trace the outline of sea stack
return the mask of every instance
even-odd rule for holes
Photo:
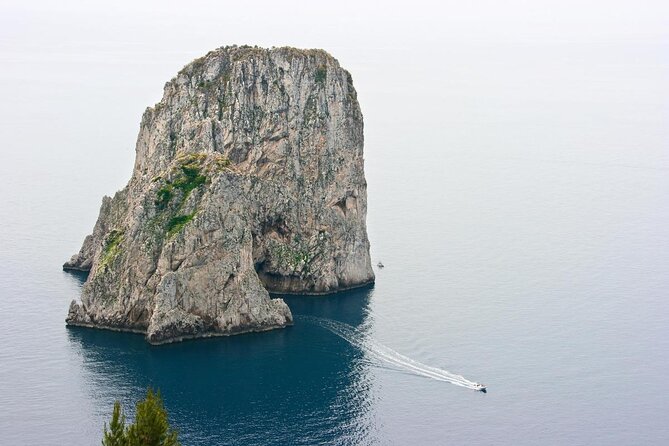
[[[79,299],[71,303],[66,324],[145,333],[148,342],[158,344],[190,338],[268,330],[292,324],[292,314],[282,298],[271,299],[269,293],[324,294],[361,286],[374,281],[365,222],[367,206],[363,156],[363,120],[350,74],[326,51],[232,46],[220,48],[190,63],[165,85],[163,99],[143,114],[136,146],[136,158],[130,182],[112,198],[104,197],[96,225],[79,250],[62,268],[90,272]]]

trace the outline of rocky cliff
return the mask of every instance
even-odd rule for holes
[[[185,66],[165,87],[162,100],[144,113],[138,137],[134,170],[128,185],[112,198],[105,197],[92,234],[87,236],[79,253],[62,267],[90,271],[79,301],[71,302],[67,324],[142,332],[152,344],[187,338],[266,330],[292,324],[292,314],[282,299],[271,299],[268,292],[313,294],[330,293],[373,282],[366,226],[366,184],[363,167],[363,121],[350,74],[323,50],[267,49],[234,46],[217,49]]]

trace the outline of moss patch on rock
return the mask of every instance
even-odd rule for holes
[[[191,214],[175,216],[168,221],[167,228],[168,236],[172,237],[180,232],[195,216],[196,212],[191,213]]]
[[[120,252],[121,250],[120,246],[123,240],[124,231],[113,229],[106,236],[104,245],[100,260],[98,264],[98,270],[106,268],[114,259]]]
[[[167,174],[158,176],[156,181],[160,181],[164,179],[164,184],[160,187],[156,193],[155,205],[160,210],[165,209],[177,194],[177,191],[181,191],[181,199],[179,205],[180,206],[193,190],[208,182],[205,163],[208,158],[208,154],[203,152],[183,154],[177,157],[176,164]],[[217,168],[223,159],[227,160],[227,158],[220,156],[216,156],[214,161],[218,163]]]
[[[155,182],[159,182],[160,187],[156,191],[154,203],[158,212],[152,220],[157,236],[161,237],[166,233],[171,238],[177,234],[193,219],[197,212],[197,208],[193,210],[192,202],[188,207],[193,211],[187,214],[183,212],[187,199],[193,191],[210,182],[211,177],[222,171],[230,169],[231,162],[228,158],[218,152],[193,152],[178,154],[172,166],[164,172],[156,177]]]
[[[315,81],[318,83],[323,84],[326,82],[327,78],[327,70],[325,65],[318,67],[316,70],[315,77]]]

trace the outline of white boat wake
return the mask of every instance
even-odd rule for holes
[[[328,319],[307,316],[302,318],[322,327],[341,337],[355,347],[361,350],[370,358],[393,369],[449,383],[474,390],[481,390],[485,391],[485,387],[478,383],[469,380],[460,375],[452,373],[442,369],[426,365],[410,358],[365,336],[362,332],[354,327],[344,323]]]

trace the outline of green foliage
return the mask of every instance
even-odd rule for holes
[[[184,208],[191,192],[209,181],[209,177],[230,167],[231,161],[223,155],[218,153],[196,152],[177,154],[174,164],[166,171],[155,177],[155,182],[160,181],[160,186],[157,190],[154,202],[158,212],[153,220],[157,243],[160,243],[166,232],[169,237],[176,235],[192,220],[197,212],[197,208],[189,214],[184,214]],[[194,206],[189,206],[187,210],[192,210]]]
[[[124,232],[116,229],[112,229],[106,236],[101,258],[99,262],[98,269],[104,268],[112,262],[115,257],[119,254],[120,250],[120,245],[123,240]]]
[[[127,446],[127,442],[125,430],[125,416],[122,412],[120,402],[117,400],[114,404],[112,419],[109,426],[109,430],[108,432],[106,423],[104,429],[104,434],[102,442],[102,446]]]
[[[327,71],[325,66],[321,66],[316,70],[315,77],[315,81],[322,84],[326,82],[327,76]]]
[[[171,237],[181,231],[185,225],[189,223],[195,216],[196,212],[186,215],[182,215],[176,216],[170,219],[167,226],[168,235]]]
[[[163,403],[159,393],[154,393],[152,389],[148,389],[145,400],[138,402],[136,406],[136,417],[134,423],[128,427],[127,432],[128,442],[130,446],[174,446],[178,445],[177,435],[176,431],[171,430],[167,418],[167,414],[163,406]]]
[[[185,199],[195,189],[201,185],[206,183],[207,179],[206,175],[201,174],[201,167],[199,163],[202,162],[203,157],[199,154],[192,154],[178,160],[182,163],[176,177],[171,181],[166,179],[166,184],[159,189],[156,194],[155,205],[160,210],[165,209],[175,195],[175,190],[182,190],[182,198]]]
[[[157,197],[155,201],[157,208],[161,210],[167,207],[170,201],[173,196],[173,186],[169,183],[159,189],[157,193]]]
[[[178,433],[170,428],[162,400],[159,393],[155,393],[149,388],[145,399],[137,403],[135,421],[125,428],[125,419],[119,401],[115,403],[109,432],[106,425],[102,442],[102,446],[179,446]]]
[[[201,169],[199,165],[193,163],[180,166],[183,174],[178,177],[173,184],[174,187],[183,191],[185,197],[194,189],[205,183],[208,177],[200,174]]]
[[[167,208],[169,204],[176,195],[178,191],[182,191],[180,206],[193,190],[204,184],[208,181],[207,173],[217,172],[229,167],[231,163],[229,159],[220,154],[208,154],[204,152],[181,154],[176,158],[177,166],[172,168],[170,172],[155,177],[151,180],[155,182],[164,180],[164,184],[156,193],[155,205],[160,210]]]

